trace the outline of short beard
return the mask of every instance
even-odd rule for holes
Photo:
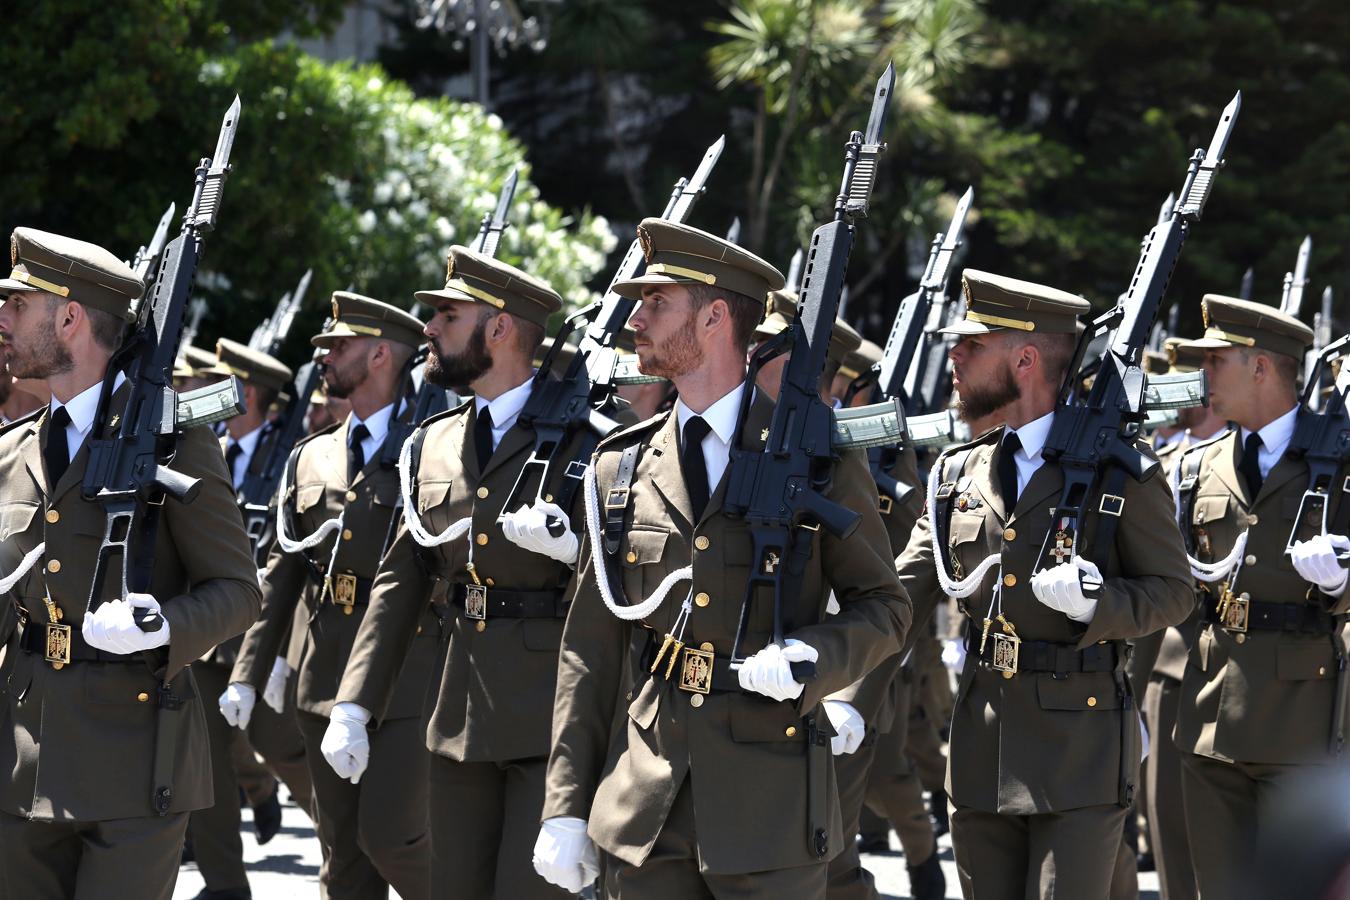
[[[16,346],[11,338],[6,347],[10,375],[21,378],[44,379],[70,372],[74,367],[73,358],[67,348],[60,342],[55,333],[55,323],[56,303],[49,304],[48,315],[42,328],[37,329],[34,337],[28,347]]]
[[[345,399],[361,384],[365,381],[369,373],[367,358],[363,355],[351,362],[345,369],[340,370],[330,366],[326,374],[325,381],[327,385],[327,392],[330,396]]]
[[[1011,403],[1021,398],[1021,390],[1013,375],[1011,365],[1005,365],[999,377],[987,388],[978,388],[967,384],[963,386],[957,408],[959,417],[966,423],[986,418]]]
[[[424,374],[425,379],[430,383],[439,387],[452,389],[458,393],[465,393],[471,391],[471,384],[489,371],[493,361],[487,350],[485,337],[486,321],[486,317],[480,319],[469,339],[463,352],[456,355],[442,355],[436,339],[428,341],[428,353]]]
[[[648,346],[646,359],[639,350],[639,371],[644,374],[663,377],[668,379],[685,375],[701,366],[704,360],[704,355],[695,338],[695,311],[691,310],[685,322],[662,346],[658,353],[654,344]]]

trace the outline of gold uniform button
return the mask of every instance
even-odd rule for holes
[[[1004,585],[1008,587],[1012,587],[1016,585],[1017,581],[1015,574],[1009,573],[1004,576],[1003,581]]]
[[[54,574],[59,573],[61,566],[61,561],[54,559],[49,561],[47,568],[48,572]]]
[[[1256,555],[1248,554],[1244,559],[1244,565],[1249,566],[1255,565],[1257,561]]]
[[[136,699],[140,702],[148,702],[149,698],[149,694],[146,692],[141,692],[137,694]]]
[[[476,543],[480,546],[484,546],[488,544],[489,538],[486,533],[479,533],[476,538]]]
[[[423,633],[423,626],[419,624],[417,627],[416,633],[419,635]]]
[[[1236,643],[1240,644],[1244,644],[1246,640],[1246,633],[1239,633],[1235,635],[1235,639]]]
[[[476,631],[481,632],[485,631],[486,625],[486,621],[480,620],[475,623],[475,627]]]
[[[697,606],[701,607],[705,607],[709,605],[711,598],[706,592],[701,592],[695,595],[694,601]]]
[[[694,694],[690,700],[690,706],[696,709],[701,707],[704,702],[704,696],[701,694]]]
[[[1088,697],[1086,702],[1089,707],[1095,707],[1097,704],[1097,699],[1092,696]]]
[[[1254,525],[1258,524],[1258,515],[1253,514],[1248,517],[1248,525]]]
[[[349,529],[344,529],[342,536],[344,540],[351,540],[353,536],[353,532]]]
[[[635,563],[637,560],[637,554],[633,551],[630,550],[626,556],[627,562],[631,563]]]
[[[1323,666],[1318,667],[1318,675],[1321,676],[1325,675],[1327,669]]]
[[[1005,679],[1009,679],[1014,678],[1015,672],[1011,671],[1003,671],[1002,675]]]
[[[785,731],[785,735],[790,738],[795,736],[797,732],[797,728],[794,726],[788,726]]]
[[[354,491],[348,490],[345,495],[346,502],[353,502],[357,499],[357,495]]]
[[[696,549],[701,551],[709,549],[710,541],[708,537],[704,535],[699,535],[694,542]]]
[[[54,509],[50,509],[46,512],[45,517],[46,521],[50,524],[56,524],[60,519],[60,515],[58,511]]]
[[[1015,541],[1016,537],[1016,531],[1012,528],[1006,528],[1003,534],[1003,539],[1007,542]]]
[[[495,582],[493,578],[489,577],[485,579],[486,586],[491,587],[495,586]]]
[[[625,698],[626,700],[631,702],[633,698],[633,693],[631,690],[626,693]]]
[[[1249,592],[1244,591],[1239,595],[1240,599],[1245,600],[1250,600],[1251,596]]]
[[[476,496],[480,499],[486,499],[489,495],[489,489],[485,487],[479,487],[476,492]]]
[[[702,642],[700,645],[700,649],[707,652],[714,652],[714,645],[710,642]]]

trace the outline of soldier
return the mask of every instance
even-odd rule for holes
[[[454,884],[456,897],[538,898],[567,896],[534,873],[528,853],[540,819],[559,644],[566,610],[565,590],[573,575],[582,518],[579,492],[567,511],[548,503],[533,506],[540,485],[538,468],[520,480],[519,507],[504,507],[535,448],[535,432],[516,420],[533,394],[533,359],[543,339],[547,318],[561,308],[561,298],[546,284],[503,262],[457,245],[449,250],[445,288],[416,293],[435,312],[425,329],[429,348],[427,378],[436,385],[474,394],[474,399],[430,420],[410,439],[414,482],[402,526],[377,576],[370,606],[337,697],[345,716],[329,727],[330,759],[343,766],[352,742],[366,739],[364,722],[385,720],[403,652],[432,602],[442,611],[443,661],[425,696],[426,745],[431,754],[429,793],[435,883]],[[545,513],[564,524],[557,537],[548,532]],[[340,724],[358,718],[362,727]]]
[[[277,711],[269,704],[284,705],[281,697],[271,697],[270,702],[244,716],[245,735],[236,730],[240,721],[227,721],[217,705],[205,710],[210,737],[215,805],[193,813],[188,827],[194,857],[205,884],[200,900],[229,900],[251,896],[243,862],[238,794],[242,785],[254,814],[254,826],[260,845],[272,840],[282,824],[276,777],[255,760],[255,746],[269,766],[285,779],[293,799],[303,809],[309,808],[311,786],[293,710]],[[290,369],[270,355],[222,337],[217,345],[215,365],[194,370],[205,381],[233,377],[240,378],[246,411],[228,420],[221,444],[233,488],[237,492],[248,475],[262,470],[279,433],[267,420],[268,411],[293,376]],[[219,644],[193,666],[203,697],[219,697],[225,692],[242,640],[241,636]],[[289,669],[280,657],[272,674],[284,685]]]
[[[54,898],[116,895],[143,898],[171,898],[189,812],[212,805],[206,728],[189,664],[216,644],[242,631],[259,613],[259,591],[247,541],[216,440],[207,428],[189,429],[178,438],[173,470],[201,482],[191,504],[166,501],[159,508],[150,591],[121,597],[118,577],[105,580],[105,602],[86,615],[94,563],[106,525],[104,506],[84,501],[80,489],[89,455],[85,441],[95,427],[110,437],[129,392],[122,379],[110,398],[108,423],[95,422],[103,377],[144,287],[132,270],[104,249],[82,241],[21,227],[11,237],[13,272],[1,284],[0,328],[15,376],[46,379],[52,393],[50,404],[0,431],[0,479],[6,499],[0,510],[0,570],[7,575],[20,626],[3,668],[9,697],[0,714],[0,766],[8,774],[0,790],[0,870],[10,896]],[[151,803],[153,785],[171,765],[172,793],[167,815],[156,815]],[[133,619],[133,607],[159,613],[162,626],[144,632]]]
[[[861,453],[846,453],[835,467],[828,497],[861,515],[857,531],[845,542],[821,530],[811,541],[809,558],[789,562],[801,568],[798,608],[783,609],[785,645],[769,643],[771,608],[761,601],[752,607],[740,668],[728,664],[750,566],[751,545],[747,523],[722,513],[730,445],[736,440],[751,453],[763,449],[774,404],[757,391],[739,422],[746,377],[746,351],[770,290],[783,287],[783,277],[768,263],[709,233],[651,218],[638,228],[648,263],[644,276],[617,284],[616,291],[641,301],[632,318],[641,370],[672,379],[680,398],[672,412],[618,433],[602,444],[592,464],[596,496],[605,498],[602,544],[584,551],[562,641],[544,815],[534,865],[547,879],[576,892],[596,875],[596,846],[603,850],[606,897],[824,897],[827,856],[841,848],[842,831],[828,751],[812,726],[823,698],[863,676],[901,641],[910,618],[876,507],[876,489]],[[818,677],[806,685],[793,679],[791,662],[815,661]],[[826,617],[825,604],[831,587],[842,611]]]
[[[963,599],[963,610],[979,627],[970,629],[951,728],[947,792],[955,808],[950,828],[964,894],[968,897],[1107,897],[1125,817],[1138,776],[1140,724],[1124,674],[1125,641],[1181,620],[1192,606],[1189,576],[1164,478],[1123,484],[1124,517],[1088,517],[1085,546],[1099,547],[1098,564],[1080,555],[1037,573],[1040,553],[1063,482],[1058,465],[1040,456],[1053,422],[1058,391],[1073,353],[1078,316],[1089,311],[1087,301],[1053,288],[968,269],[962,277],[967,306],[965,318],[945,331],[961,338],[949,354],[963,418],[1007,423],[939,458],[930,485],[930,503],[900,561],[901,581],[925,617],[945,592]]]
[[[1344,761],[1329,750],[1338,669],[1343,666],[1333,638],[1350,606],[1345,597],[1346,572],[1335,559],[1335,548],[1350,548],[1345,536],[1326,536],[1303,524],[1295,536],[1293,518],[1309,482],[1307,462],[1285,453],[1301,413],[1297,389],[1301,361],[1313,338],[1311,329],[1294,318],[1262,304],[1211,294],[1201,301],[1207,332],[1191,346],[1203,349],[1213,411],[1237,424],[1231,433],[1186,451],[1179,463],[1179,509],[1202,583],[1201,623],[1182,678],[1174,741],[1181,752],[1186,828],[1200,897],[1242,897],[1253,883],[1259,823],[1279,792],[1305,768]],[[1246,549],[1233,552],[1241,538]]]
[[[321,747],[329,721],[342,718],[332,705],[361,621],[398,501],[397,473],[383,451],[402,374],[421,338],[422,322],[390,304],[348,292],[335,292],[329,327],[311,342],[326,351],[324,379],[330,395],[349,398],[353,410],[348,418],[299,442],[292,453],[282,485],[277,539],[263,581],[263,615],[245,637],[220,707],[226,718],[246,722],[259,690],[269,682],[289,627],[298,634],[297,715],[313,786],[319,838],[325,853],[319,884],[328,898],[384,898],[390,885],[403,897],[427,897],[429,866],[426,795],[427,757],[419,739],[418,701],[428,681],[435,650],[434,619],[423,615],[424,632],[408,645],[394,705],[360,751],[369,758],[369,769],[338,774],[324,761]]]

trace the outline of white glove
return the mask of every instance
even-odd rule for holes
[[[854,753],[860,746],[865,736],[866,730],[865,722],[854,706],[844,701],[827,699],[823,702],[824,710],[837,734],[831,740],[832,754],[836,756]]]
[[[818,661],[818,652],[814,648],[796,639],[786,639],[783,647],[771,643],[745,660],[738,670],[739,685],[745,690],[759,693],[775,700],[795,700],[803,694],[804,686],[793,678],[789,663]]]
[[[243,730],[247,728],[256,702],[256,689],[250,685],[242,682],[231,682],[217,700],[221,714],[229,725]]]
[[[967,652],[964,640],[960,639],[945,639],[941,653],[941,661],[948,670],[958,674],[963,670]]]
[[[287,682],[292,670],[283,657],[277,657],[264,689],[263,694],[263,700],[272,710],[279,714],[283,714],[285,707],[285,694]]]
[[[575,817],[554,817],[543,821],[534,847],[532,861],[536,872],[548,882],[573,893],[579,893],[599,876],[598,855],[595,845],[586,835],[586,821]]]
[[[1072,620],[1082,623],[1090,622],[1095,612],[1098,600],[1085,596],[1084,588],[1099,588],[1104,582],[1097,565],[1082,557],[1075,557],[1071,562],[1063,563],[1041,571],[1032,576],[1031,586],[1033,593],[1041,603],[1064,614]]]
[[[1299,576],[1318,587],[1323,593],[1335,597],[1341,596],[1345,591],[1350,570],[1342,567],[1336,557],[1336,552],[1350,550],[1350,539],[1340,535],[1318,535],[1309,540],[1296,542],[1291,551],[1291,561]]]
[[[168,621],[162,615],[159,603],[152,595],[140,593],[128,593],[126,600],[115,600],[104,603],[83,619],[81,631],[86,643],[97,649],[116,654],[130,654],[155,649],[169,643],[170,638]],[[134,620],[134,610],[148,610],[160,615],[161,625],[156,631],[143,632]]]
[[[370,748],[366,726],[372,714],[358,704],[347,702],[335,704],[330,713],[330,722],[321,741],[321,752],[335,773],[354,784],[358,783],[368,764]]]
[[[534,506],[524,507],[514,512],[504,513],[501,519],[502,530],[506,538],[525,550],[546,556],[569,565],[575,565],[579,549],[579,540],[571,531],[570,520],[566,513],[556,504],[537,501]],[[563,526],[563,533],[556,537],[549,533],[548,526],[549,517],[559,520]]]

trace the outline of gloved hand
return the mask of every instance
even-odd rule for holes
[[[823,702],[824,710],[837,734],[831,740],[831,752],[836,756],[854,753],[859,748],[866,734],[865,722],[854,706],[844,701],[827,699]]]
[[[285,706],[285,693],[287,680],[292,670],[283,657],[277,657],[264,689],[263,700],[272,710],[279,714],[283,714]]]
[[[1296,542],[1291,551],[1291,561],[1299,576],[1318,587],[1324,593],[1337,598],[1345,591],[1350,570],[1341,567],[1336,558],[1336,552],[1350,550],[1350,538],[1339,535],[1318,535],[1307,541]]]
[[[221,714],[229,725],[243,730],[247,728],[256,700],[256,690],[251,685],[241,682],[231,682],[217,700]]]
[[[575,565],[579,549],[579,540],[571,531],[570,520],[566,513],[556,504],[537,501],[535,505],[503,514],[501,522],[503,532],[507,539],[524,549],[570,565]],[[562,533],[556,537],[548,532],[548,521],[551,516],[563,525]]]
[[[1098,600],[1085,595],[1085,589],[1101,588],[1103,581],[1100,571],[1094,563],[1082,557],[1075,557],[1071,562],[1063,563],[1034,574],[1030,585],[1034,594],[1041,603],[1064,614],[1072,620],[1082,623],[1090,622],[1095,612]]]
[[[335,704],[330,713],[330,722],[321,741],[321,752],[331,767],[341,778],[349,780],[353,785],[358,783],[368,764],[370,748],[366,726],[371,717],[371,713],[356,703],[345,702]]]
[[[168,621],[162,615],[159,603],[152,595],[141,593],[129,593],[125,600],[115,600],[104,603],[83,619],[81,631],[86,642],[97,649],[116,654],[131,654],[154,649],[169,644],[170,634]],[[160,615],[161,626],[152,632],[142,631],[133,618],[135,610],[146,610]]]
[[[948,670],[959,674],[963,669],[967,653],[964,639],[945,639],[941,653],[941,661]]]
[[[576,817],[554,817],[543,821],[533,851],[533,865],[537,873],[548,882],[573,893],[579,893],[599,876],[598,855],[595,845],[586,835],[586,821]]]
[[[738,670],[739,685],[745,690],[756,692],[776,700],[794,700],[803,694],[804,686],[793,678],[790,667],[792,662],[814,662],[818,660],[818,650],[798,640],[786,639],[783,647],[771,643],[745,660]]]

